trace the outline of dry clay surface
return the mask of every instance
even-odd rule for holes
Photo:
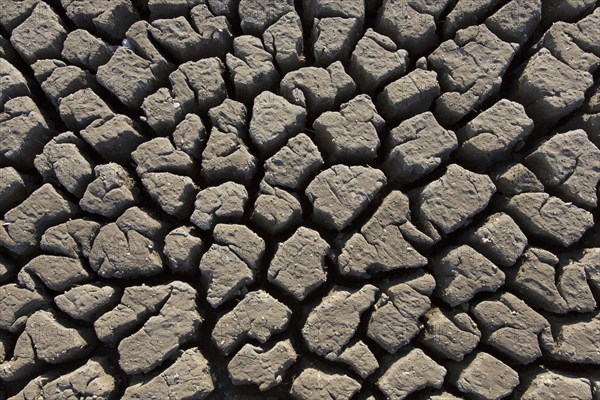
[[[440,400],[547,399],[600,400],[600,32],[600,1],[583,0],[0,0],[0,400],[151,399]]]

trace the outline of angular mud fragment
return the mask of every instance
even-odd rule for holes
[[[297,300],[302,301],[309,294],[326,281],[325,262],[325,257],[330,248],[328,243],[317,232],[305,227],[300,227],[288,240],[279,244],[268,271],[268,281],[283,289]]]
[[[439,233],[448,234],[468,224],[473,217],[486,208],[496,189],[490,178],[486,175],[473,173],[455,164],[451,164],[442,177],[419,190],[416,205],[418,209],[418,216],[428,227],[428,234],[435,236]]]
[[[193,201],[197,193],[197,187],[190,177],[178,175],[168,172],[152,172],[143,175],[141,180],[143,185],[148,192],[151,198],[168,214],[178,218],[186,219],[192,213],[193,207]]]
[[[446,369],[427,356],[421,349],[414,348],[400,356],[392,363],[383,375],[377,382],[377,385],[386,396],[387,399],[394,400],[402,400],[412,393],[428,387],[437,388],[441,388],[446,373]]]
[[[127,209],[137,203],[140,197],[140,191],[133,177],[128,171],[118,164],[112,163],[99,165],[94,168],[96,179],[88,185],[86,190],[81,199],[79,204],[82,209],[93,214],[98,214],[110,218],[116,218],[120,215]]]
[[[49,5],[40,1],[35,7],[27,19],[26,19],[17,27],[11,32],[10,39],[11,44],[20,55],[27,63],[32,64],[36,61],[42,59],[60,59],[61,50],[67,33],[58,16]]]
[[[358,290],[345,290],[341,287],[336,287],[327,295],[322,300],[308,315],[307,319],[302,329],[302,335],[310,350],[318,355],[330,360],[335,360],[340,356],[347,345],[354,336],[360,322],[361,315],[374,304],[377,288],[371,285],[366,285]]]
[[[542,18],[542,0],[512,0],[506,4],[491,16],[485,20],[485,24],[493,33],[506,42],[511,42],[523,45],[532,35],[540,22]]]
[[[9,382],[21,379],[32,378],[41,368],[42,362],[37,358],[35,349],[34,349],[31,336],[27,332],[23,331],[19,336],[15,343],[11,358],[0,364],[0,378],[5,382]]]
[[[424,315],[424,327],[421,338],[422,344],[435,353],[445,358],[460,362],[465,356],[473,351],[479,343],[481,337],[481,333],[476,324],[467,313],[461,312],[446,312],[438,308],[434,308]]]
[[[518,265],[516,270],[510,275],[509,286],[532,306],[537,307],[550,312],[559,313],[565,313],[568,309],[567,302],[563,298],[557,286],[557,280],[555,276],[559,261],[557,257],[548,251],[537,248],[530,248],[525,253],[523,257],[523,261]]]
[[[87,270],[80,259],[60,256],[40,255],[28,262],[20,271],[18,276],[18,280],[21,285],[32,290],[36,290],[36,283],[34,278],[38,278],[46,287],[54,291],[62,292],[80,284],[87,282],[93,279],[94,275]]]
[[[509,199],[506,205],[506,212],[514,218],[526,232],[535,236],[566,247],[578,241],[587,230],[593,226],[593,219],[590,213],[570,203],[566,203],[559,199],[546,193],[527,193],[519,194]]]
[[[597,307],[597,303],[593,293],[600,285],[598,262],[600,258],[600,250],[597,248],[584,250],[581,256],[569,260],[563,263],[561,274],[558,281],[558,289],[565,300],[568,307],[569,311],[582,312],[591,312]]]
[[[176,149],[168,138],[156,138],[141,144],[132,154],[133,161],[136,163],[136,172],[141,176],[149,172],[169,172],[175,174],[187,175],[192,173],[194,166],[193,161],[187,153]]]
[[[598,306],[593,293],[600,288],[600,248],[593,248],[585,249],[566,260],[562,261],[562,271],[558,284],[559,290],[569,306],[570,310],[578,312],[591,312]]]
[[[150,12],[150,19],[155,20],[160,18],[171,19],[180,16],[185,16],[189,14],[190,10],[198,1],[196,0],[149,0],[147,5]]]
[[[291,138],[303,132],[306,124],[306,110],[302,107],[292,104],[282,97],[266,91],[255,97],[249,128],[249,135],[253,142],[259,149],[263,155],[269,155],[274,153],[278,150]]]
[[[211,108],[220,104],[227,96],[225,82],[223,76],[225,69],[223,62],[218,58],[208,58],[193,62],[188,62],[179,66],[178,71],[182,73],[185,78],[188,87],[192,90],[195,95],[195,100],[201,112],[205,112]]]
[[[401,184],[411,183],[420,179],[431,172],[448,159],[451,152],[459,146],[454,131],[444,129],[437,121],[431,112],[426,112],[403,121],[399,126],[391,130],[386,138],[385,145],[389,150],[384,161],[384,170],[390,179]]]
[[[248,35],[235,37],[233,44],[234,52],[226,54],[226,64],[235,88],[236,96],[244,102],[249,103],[261,92],[273,89],[280,79],[280,76],[273,63],[273,57],[270,53],[266,51],[260,39],[256,37]]]
[[[44,184],[19,205],[5,213],[0,230],[0,245],[18,254],[28,254],[35,250],[44,231],[50,227],[62,223],[75,216],[79,208],[59,192],[51,184]]]
[[[539,337],[544,330],[549,330],[550,326],[546,319],[529,307],[526,303],[510,293],[501,293],[480,302],[472,307],[472,314],[484,333],[483,342],[490,345],[516,362],[522,364],[529,364],[543,355],[540,346]]]
[[[136,231],[154,240],[162,240],[172,227],[170,225],[167,221],[162,220],[157,212],[146,208],[132,207],[127,210],[118,218],[116,222],[119,228],[124,231]]]
[[[417,69],[387,85],[377,97],[377,108],[388,123],[397,123],[403,120],[425,112],[429,109],[434,100],[440,95],[440,89],[436,72]]]
[[[522,72],[513,84],[513,96],[519,103],[524,104],[528,115],[540,126],[549,126],[555,123],[561,118],[571,113],[582,105],[585,93],[593,84],[592,76],[588,72],[575,70],[552,55],[545,47],[527,61]]]
[[[119,47],[112,56],[109,62],[98,68],[98,72],[96,76],[99,83],[112,93],[125,105],[129,107],[140,107],[145,97],[149,95],[158,88],[159,82],[153,72],[153,63],[137,55],[132,51],[123,47]]]
[[[100,357],[93,357],[84,365],[72,371],[59,376],[51,372],[46,375],[42,375],[31,382],[20,392],[12,399],[19,400],[24,400],[36,398],[53,399],[66,399],[91,398],[99,400],[108,400],[114,396],[117,391],[117,379],[113,376],[113,372],[108,359]]]
[[[67,64],[60,60],[52,59],[45,59],[36,61],[31,67],[35,78],[38,83],[41,84],[50,77],[55,70],[59,68],[67,67]],[[64,88],[57,87],[60,90],[64,90]],[[75,67],[74,70],[79,70],[79,68]]]
[[[265,343],[273,335],[283,331],[287,328],[291,315],[290,309],[263,290],[248,293],[229,313],[224,315],[218,320],[212,333],[212,340],[223,353],[227,355],[234,351],[241,344],[249,339]]]
[[[78,27],[93,31],[97,31],[105,38],[120,42],[124,37],[126,32],[131,25],[139,19],[138,13],[130,0],[116,0],[107,2],[105,1],[100,2],[92,0],[73,1],[71,0],[60,0],[61,5],[66,12],[67,17]]]
[[[362,21],[356,18],[335,17],[315,18],[312,27],[311,36],[311,40],[313,44],[313,55],[317,65],[325,67],[336,61],[346,62],[360,37]]]
[[[207,131],[200,117],[195,114],[187,114],[183,120],[176,127],[172,135],[175,148],[186,153],[191,157],[196,158],[200,158],[208,136]]]
[[[181,226],[170,232],[165,238],[165,242],[163,251],[170,269],[176,273],[180,272],[185,273],[194,272],[199,263],[202,255],[205,250],[205,245],[203,241],[197,234],[196,230],[189,226]]]
[[[456,133],[462,143],[461,147],[457,154],[460,159],[479,170],[491,166],[507,157],[511,151],[533,132],[533,121],[526,115],[523,105],[503,99],[484,111]]]
[[[199,4],[192,8],[190,15],[195,30],[200,33],[201,43],[201,54],[203,57],[222,56],[231,51],[233,38],[232,27],[227,17],[219,15],[215,15],[211,10],[206,4]]]
[[[238,2],[234,0],[207,0],[206,3],[212,12],[216,15],[221,16],[225,16],[227,19],[232,20],[234,19],[234,16],[237,11]]]
[[[516,164],[512,165],[509,165],[501,169],[494,178],[494,182],[499,192],[508,196],[529,192],[543,192],[544,188],[543,184],[538,179],[533,172],[522,164]]]
[[[411,243],[420,244],[425,244],[429,241],[410,221],[409,199],[400,191],[393,191],[385,199],[377,211],[361,228],[359,232],[354,234],[340,244],[341,250],[337,258],[337,262],[340,273],[349,275],[366,276],[374,272],[385,272],[397,269],[421,267],[427,265],[427,259],[416,250]]]
[[[56,134],[50,126],[41,111],[29,97],[17,97],[6,102],[4,106],[4,112],[0,114],[0,162],[5,166],[32,168],[34,160],[36,155],[42,152],[44,145]]]
[[[485,101],[493,96],[499,91],[503,76],[512,60],[514,55],[518,48],[517,44],[504,42],[483,25],[479,25],[459,31],[453,40],[444,41],[427,59],[429,63],[437,73],[443,93],[436,102],[436,115],[440,121],[446,124],[456,123],[472,111],[480,107]]]
[[[174,131],[178,123],[182,121],[184,117],[186,109],[191,107],[184,101],[180,102],[178,98],[173,97],[173,91],[163,87],[146,98],[141,105],[141,109],[143,110],[147,123],[157,135],[165,135]]]
[[[120,278],[124,279],[159,274],[164,268],[163,263],[154,241],[142,233],[132,229],[121,229],[117,223],[110,223],[102,227],[95,239],[89,257],[90,266],[98,275],[104,278]]]
[[[80,90],[87,88],[96,88],[96,81],[91,73],[75,66],[59,66],[51,71],[50,75],[40,84],[47,98],[53,103],[54,107],[58,107],[63,98]]]
[[[298,227],[302,221],[302,208],[297,195],[288,192],[282,189],[276,188],[262,182],[260,185],[260,190],[257,198],[254,204],[254,209],[251,216],[251,220],[270,234],[274,235],[286,230]]]
[[[5,333],[1,334],[0,335],[0,363],[6,361],[6,357],[8,353],[11,343],[9,343],[9,336]]]
[[[502,0],[486,0],[466,1],[462,0],[457,2],[447,16],[441,28],[442,37],[445,39],[453,39],[457,31],[467,28],[472,25],[477,25],[483,22],[485,18]]]
[[[315,139],[328,161],[344,163],[367,163],[377,157],[377,151],[380,145],[379,134],[385,123],[383,119],[378,113],[369,96],[365,95],[360,95],[341,105],[339,112],[325,112],[314,121]]]
[[[102,226],[95,222],[81,219],[77,219],[49,228],[41,238],[40,247],[47,252],[74,258],[87,258],[91,249],[93,241]]]
[[[43,296],[36,291],[21,287],[13,283],[0,286],[0,329],[15,333],[21,331],[30,315],[42,307],[46,302]]]
[[[107,118],[95,120],[80,132],[80,136],[104,159],[110,162],[115,162],[124,165],[128,165],[131,161],[131,154],[145,139],[140,133],[136,124],[129,117],[119,114]]]
[[[573,376],[559,372],[555,372],[548,370],[543,370],[538,374],[530,378],[521,395],[522,400],[531,400],[543,398],[575,398],[583,400],[593,400],[593,391],[591,382],[587,379]]]
[[[87,285],[76,286],[64,293],[55,297],[54,301],[58,308],[74,319],[83,320],[87,322],[95,321],[97,317],[105,312],[117,303],[120,291],[111,286],[101,286],[97,284],[85,284]]]
[[[234,132],[224,132],[219,129],[212,128],[205,149],[202,154],[202,162],[201,175],[211,184],[217,184],[231,181],[244,184],[249,184],[254,176],[258,167],[258,160],[250,151],[247,146],[243,141],[240,133]]]
[[[361,386],[358,382],[346,375],[309,368],[305,368],[295,379],[292,385],[290,392],[293,398],[300,400],[307,400],[327,398],[334,400],[349,400],[360,390]]]
[[[232,358],[227,367],[231,379],[234,385],[252,384],[258,386],[261,391],[267,390],[281,383],[283,376],[295,361],[298,356],[296,353],[289,340],[277,342],[274,346],[267,349],[247,344]]]
[[[438,295],[447,303],[453,307],[469,301],[475,295],[480,292],[494,292],[505,283],[505,274],[492,262],[469,246],[464,245],[444,252],[438,259],[433,262],[433,271],[436,278]]]
[[[377,88],[387,84],[394,80],[399,78],[406,72],[408,61],[408,52],[403,49],[399,49],[393,41],[389,38],[376,32],[370,27],[359,41],[354,49],[350,60],[349,73],[363,92],[370,92]]]
[[[410,274],[403,278],[387,283],[382,289],[384,293],[375,305],[368,324],[367,335],[388,352],[392,354],[408,344],[421,330],[422,324],[419,320],[431,307],[430,297],[435,287],[435,281],[432,275],[419,271]]]
[[[119,357],[119,364],[122,370],[129,375],[133,375],[141,373],[146,373],[157,367],[178,351],[180,347],[197,335],[202,319],[197,310],[196,305],[197,292],[192,287],[185,283],[176,281],[170,284],[170,293],[168,298],[158,314],[149,318],[140,330],[121,341],[118,347]]]
[[[176,67],[166,59],[156,47],[155,42],[152,38],[150,32],[150,24],[146,21],[142,20],[135,23],[126,31],[126,39],[121,42],[122,46],[132,50],[140,56],[152,62],[152,67],[153,72],[160,81],[165,81],[168,76]]]
[[[417,57],[428,51],[435,46],[438,42],[436,34],[436,21],[448,3],[448,0],[442,0],[438,2],[406,0],[384,0],[378,13],[375,27],[377,31],[390,37],[401,48],[407,49],[409,53]]]
[[[61,56],[69,62],[82,68],[86,68],[95,71],[102,65],[106,63],[110,60],[112,52],[111,48],[101,39],[94,36],[84,29],[76,29],[68,34],[64,42]]]
[[[219,105],[208,110],[208,115],[212,124],[213,128],[225,133],[230,133],[235,134],[241,137],[247,137],[248,112],[247,108],[243,103],[230,99],[226,99]]]
[[[217,308],[227,301],[239,295],[243,288],[254,281],[255,277],[255,272],[251,265],[245,262],[234,250],[229,247],[213,244],[206,252],[203,256],[200,262],[199,267],[203,282],[207,289],[207,295],[206,299],[213,308]]]
[[[326,68],[306,67],[290,72],[284,76],[280,84],[280,90],[282,95],[290,102],[301,106],[307,109],[309,118],[315,118],[325,111],[331,110],[340,104],[351,99],[356,91],[356,85],[352,79],[345,71],[341,62],[337,61]]]
[[[470,231],[467,235],[465,241],[472,247],[496,264],[503,267],[509,267],[515,264],[523,253],[528,243],[528,239],[511,217],[503,213],[498,213],[490,216],[479,226]]]
[[[35,350],[36,358],[52,364],[57,364],[67,362],[81,357],[87,354],[95,340],[95,338],[91,330],[84,328],[79,329],[70,327],[64,322],[51,313],[46,311],[41,310],[31,315],[25,326],[25,331],[30,337]]]
[[[143,286],[130,286],[125,288],[119,305],[96,319],[94,323],[95,332],[98,338],[103,342],[115,345],[124,337],[132,333],[143,325],[144,321],[152,315],[157,313],[171,293],[171,288],[167,285],[153,286]]]
[[[139,399],[139,400],[165,397],[176,399],[191,398],[202,400],[211,394],[214,389],[214,385],[210,367],[208,362],[197,348],[191,348],[181,353],[174,363],[159,374],[148,377],[143,376],[132,380],[132,383],[125,391],[122,398],[129,400]]]
[[[317,147],[310,138],[305,134],[301,133],[291,139],[275,154],[265,162],[265,175],[264,179],[268,184],[294,190],[298,190],[302,189],[321,167],[324,163],[321,155]]]
[[[244,34],[250,35],[259,36],[271,25],[277,21],[286,14],[294,11],[294,0],[239,0],[238,12],[240,20],[240,24]]]
[[[350,18],[355,18],[362,21],[365,17],[365,2],[358,0],[303,0],[302,4],[304,8],[304,16],[307,22],[311,22],[315,18],[337,17]]]
[[[4,107],[5,102],[6,102],[12,98],[23,96],[29,96],[30,92],[27,81],[20,71],[16,68],[8,61],[3,58],[0,58],[0,107]]]
[[[258,270],[260,262],[264,254],[266,245],[264,240],[250,229],[244,225],[226,224],[217,224],[213,231],[213,238],[215,243],[227,247],[231,250],[243,261],[254,270]]]
[[[451,382],[462,392],[475,398],[488,400],[499,399],[508,396],[519,383],[519,377],[518,373],[502,362],[488,353],[480,352],[467,361],[462,362],[456,369],[450,369],[449,377]]]
[[[291,11],[283,16],[276,22],[264,31],[262,38],[266,50],[270,52],[273,56],[280,69],[285,73],[300,68],[304,62],[304,55],[303,30],[301,20],[296,11]]]
[[[85,142],[70,132],[65,132],[55,137],[46,144],[42,153],[36,156],[34,163],[37,170],[47,182],[59,183],[63,187],[70,193],[80,198],[93,178],[93,164],[90,158],[86,155],[85,148]]]
[[[429,397],[429,400],[463,400],[463,399],[445,391],[435,391],[432,396]]]
[[[201,229],[206,230],[212,229],[217,223],[224,222],[235,222],[240,220],[244,213],[245,206],[248,199],[248,193],[245,187],[239,184],[232,182],[228,182],[221,185],[207,188],[200,191],[197,196],[194,205],[195,208],[191,216],[190,221]]]
[[[549,334],[542,343],[545,350],[549,353],[551,358],[565,362],[580,364],[589,364],[600,365],[600,354],[598,353],[600,333],[600,318],[597,314],[590,317],[586,317],[562,321],[551,321],[552,327],[552,338]]]
[[[600,13],[597,9],[595,12],[587,16],[576,23],[569,23],[559,22],[552,25],[545,33],[538,43],[534,46],[533,50],[538,50],[543,47],[547,48],[554,57],[568,65],[574,69],[594,73],[600,64],[600,48],[598,45],[598,39],[600,32],[597,27],[600,20]]]
[[[23,1],[6,3],[3,8],[3,12],[0,17],[0,25],[4,28],[6,32],[10,32],[24,21],[31,13],[39,2],[41,0],[25,0]]]
[[[149,31],[152,37],[160,48],[165,49],[167,53],[174,57],[177,62],[182,63],[189,61],[193,61],[198,59],[202,50],[201,37],[192,27],[185,17],[179,15],[179,17],[168,19],[156,19],[150,24]]]
[[[600,180],[600,150],[589,140],[585,130],[576,130],[556,135],[544,142],[526,158],[526,164],[536,175],[546,187],[552,188],[563,194],[566,199],[573,202],[579,206],[590,209],[596,207],[598,201],[596,189]]]
[[[15,168],[9,166],[7,167],[0,167],[0,215],[4,215],[5,212],[16,206],[25,199],[33,188],[33,182],[30,181],[30,177],[27,175],[19,173]]]
[[[349,166],[338,164],[320,173],[306,188],[305,193],[313,207],[313,219],[318,223],[329,229],[340,231],[345,228],[362,212],[367,208],[369,204],[387,182],[386,178],[382,171],[370,167],[356,166]]]
[[[355,371],[360,377],[364,379],[373,374],[379,367],[379,363],[377,359],[366,344],[361,341],[359,341],[354,344],[347,346],[345,350],[340,354],[336,360],[347,365]]]
[[[566,0],[558,3],[542,1],[542,11],[544,22],[549,24],[555,21],[574,20],[593,9],[595,4],[593,0]]]
[[[87,127],[98,119],[107,120],[114,116],[113,112],[105,102],[90,88],[86,88],[69,95],[62,99],[59,106],[60,117],[70,130],[78,131]]]
[[[0,284],[6,283],[10,280],[14,278],[18,269],[16,265],[11,261],[1,256],[0,257]],[[2,359],[1,352],[0,353],[0,359]],[[2,335],[0,335],[1,340]]]

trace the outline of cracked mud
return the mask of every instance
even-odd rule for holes
[[[0,0],[0,400],[69,399],[348,400],[600,399],[600,1],[589,0]]]

